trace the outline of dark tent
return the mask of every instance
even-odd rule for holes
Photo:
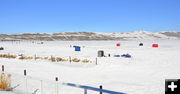
[[[0,47],[0,50],[4,50],[4,48],[2,47]]]
[[[140,43],[139,46],[143,46],[143,43]]]
[[[98,53],[98,57],[104,57],[104,51],[103,50],[99,50]]]

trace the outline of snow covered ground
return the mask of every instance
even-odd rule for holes
[[[44,44],[31,43],[33,41],[26,41],[18,43],[6,42],[0,42],[0,46],[4,47],[4,50],[0,50],[0,54],[6,54],[8,53],[17,55],[22,54],[29,56],[34,56],[35,54],[42,57],[49,56],[47,57],[54,56],[61,57],[69,59],[69,56],[79,58],[85,58],[89,59],[93,61],[92,63],[78,63],[72,62],[71,64],[68,62],[51,62],[47,60],[28,60],[10,59],[0,58],[0,65],[5,65],[5,72],[12,73],[12,86],[20,85],[11,92],[6,92],[0,91],[0,94],[25,94],[25,79],[23,76],[23,70],[26,69],[28,77],[27,80],[28,86],[27,86],[29,94],[30,93],[39,88],[37,94],[41,94],[41,89],[40,87],[42,79],[43,85],[43,94],[55,94],[55,89],[56,85],[55,81],[55,77],[59,77],[59,83],[73,83],[77,84],[90,86],[94,87],[98,87],[102,84],[104,89],[127,93],[128,94],[164,94],[165,90],[165,79],[176,79],[180,78],[180,40],[161,40],[155,41],[149,40],[147,41],[44,41]],[[65,86],[60,84],[58,85],[59,94],[83,94],[83,89]],[[110,53],[112,57],[104,57],[98,58],[98,65],[95,64],[95,59],[97,56],[97,50],[104,50],[106,55]],[[122,55],[128,53],[132,55],[132,58],[114,57],[112,55],[118,54]],[[75,52],[73,47],[69,47],[70,45],[74,45],[85,46],[81,48],[81,52]],[[158,43],[160,48],[153,48],[150,46],[154,43]],[[97,94],[97,92],[89,91],[88,90],[88,94]],[[116,47],[116,43],[120,43],[122,45],[120,47]],[[139,44],[140,42],[144,43],[144,46],[140,47]]]

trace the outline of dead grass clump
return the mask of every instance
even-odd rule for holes
[[[32,60],[34,58],[32,57],[23,57],[23,59],[28,60]]]
[[[23,56],[19,57],[19,59],[24,60],[32,60],[33,58],[34,57],[26,56]]]
[[[41,57],[35,57],[35,60],[40,59],[44,59]]]
[[[10,91],[11,89],[11,84],[10,79],[11,81],[11,74],[8,74],[0,73],[0,90]]]
[[[3,58],[16,58],[17,56],[16,55],[4,54],[0,54],[0,57]]]
[[[87,59],[83,59],[82,61],[81,59],[81,62],[86,63],[92,62],[91,61]]]
[[[22,56],[17,59],[24,59],[24,57]]]
[[[74,62],[80,62],[80,59],[75,58],[71,60]]]
[[[56,56],[56,61],[59,62],[63,60],[63,58],[57,57]]]
[[[51,62],[56,62],[56,58],[55,57],[51,57],[49,60],[53,61]]]
[[[69,61],[67,59],[59,58],[61,57],[56,57],[56,61],[59,62]]]
[[[50,58],[47,57],[43,57],[43,59],[48,60]]]
[[[18,56],[14,55],[8,55],[8,58],[16,58]]]

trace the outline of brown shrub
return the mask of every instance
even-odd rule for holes
[[[61,57],[56,57],[56,61],[59,62],[69,61],[67,59],[59,58]]]
[[[74,62],[80,62],[80,59],[75,58],[71,60]]]
[[[16,58],[17,56],[16,55],[6,54],[0,54],[0,57],[3,58]]]
[[[0,88],[1,90],[10,91],[11,89],[11,81],[10,83],[11,78],[11,74],[8,74],[0,73]]]
[[[81,62],[86,63],[92,62],[91,61],[87,59],[83,59],[82,61],[81,59]]]

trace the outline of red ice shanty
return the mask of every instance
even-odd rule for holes
[[[118,43],[115,45],[119,47],[120,45],[120,43]]]
[[[157,48],[160,46],[157,44],[152,44],[152,47]]]

